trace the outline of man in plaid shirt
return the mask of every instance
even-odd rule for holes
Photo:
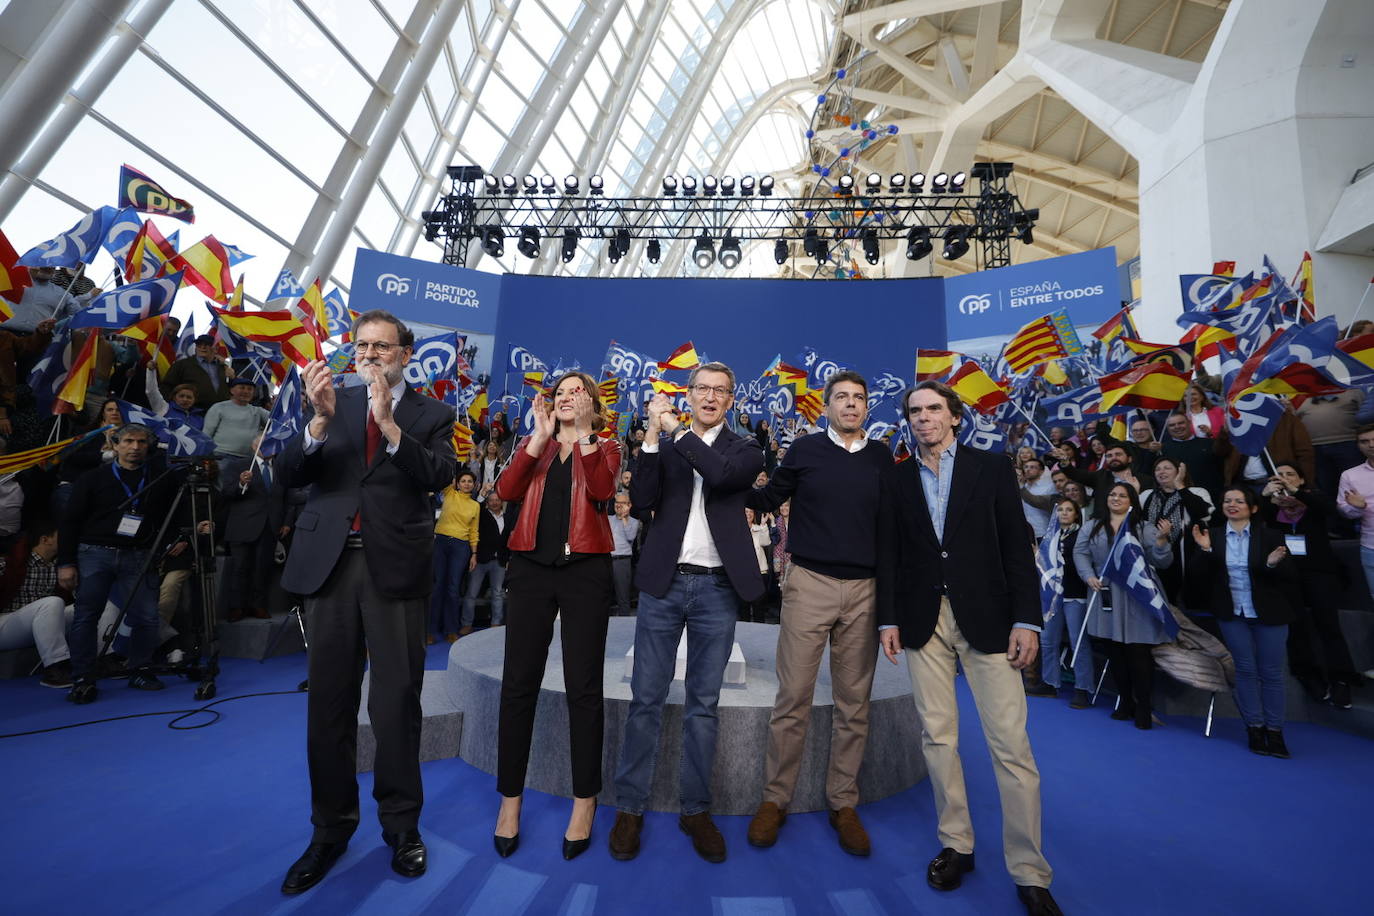
[[[0,594],[5,599],[0,606],[0,651],[32,646],[38,649],[44,668],[41,683],[47,687],[66,688],[71,686],[71,661],[65,633],[70,617],[64,598],[58,594],[56,565],[57,541],[56,524],[47,522],[37,524],[30,532],[31,549],[21,578],[17,569],[14,576],[7,575],[6,558],[0,556],[0,581],[6,586]]]

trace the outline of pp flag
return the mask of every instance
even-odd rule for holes
[[[68,328],[124,328],[153,316],[166,314],[170,312],[182,279],[181,271],[165,276],[124,285],[101,294],[86,307],[74,315],[69,323]]]
[[[124,422],[148,427],[166,448],[169,457],[206,457],[215,453],[215,442],[211,437],[196,429],[179,421],[158,416],[145,408],[115,398]]]
[[[602,374],[628,380],[635,380],[647,377],[659,377],[661,372],[656,361],[644,353],[632,349],[612,339],[603,361]],[[531,371],[527,368],[512,365],[512,369],[519,371]],[[512,357],[514,358],[516,347],[512,347]]]
[[[1005,453],[1007,436],[1001,424],[994,418],[965,408],[963,419],[958,428],[958,440],[960,445],[998,454]]]
[[[1294,326],[1273,344],[1254,372],[1250,390],[1279,394],[1328,394],[1330,390],[1365,386],[1374,381],[1374,370],[1354,357],[1340,350],[1336,344],[1340,332],[1334,316],[1329,316],[1311,324]],[[1314,378],[1307,378],[1293,373],[1301,367],[1311,368]]]
[[[285,298],[296,302],[304,295],[305,289],[300,283],[289,268],[283,268],[280,273],[267,300],[270,301],[274,299]]]
[[[1077,426],[1101,416],[1101,391],[1096,383],[1072,390],[1059,396],[1045,398],[1039,406],[1047,413],[1048,422],[1057,424],[1065,423]]]
[[[299,432],[303,424],[302,399],[302,388],[298,367],[292,365],[276,396],[267,426],[263,433],[259,452],[264,457],[269,457],[278,453],[292,437]]]
[[[131,207],[142,212],[168,216],[189,223],[194,223],[194,209],[187,201],[172,196],[159,184],[137,169],[126,164],[121,167],[119,179],[119,206]]]
[[[341,291],[335,288],[323,297],[323,301],[328,323],[328,337],[337,338],[344,342],[349,342],[351,338],[352,323],[357,314],[348,309]]]
[[[1123,523],[1113,542],[1104,571],[1104,578],[1124,588],[1134,600],[1146,608],[1165,628],[1171,638],[1178,633],[1178,626],[1159,586],[1147,562],[1140,543],[1133,532],[1128,514],[1127,521]]]
[[[510,344],[508,352],[508,371],[518,372],[523,375],[529,373],[548,373],[549,369],[546,363],[526,348],[515,344]]]
[[[1284,413],[1286,408],[1282,400],[1274,395],[1251,391],[1228,398],[1224,410],[1227,430],[1232,446],[1243,455],[1258,456],[1265,448],[1272,433],[1272,427]],[[1221,344],[1223,389],[1230,391],[1240,377],[1243,362],[1236,353],[1234,342]]]
[[[1036,551],[1036,563],[1040,581],[1040,592],[1043,621],[1048,622],[1061,607],[1063,598],[1063,580],[1065,559],[1062,550],[1058,512],[1051,512],[1050,523]]]
[[[114,259],[122,270],[126,267],[129,254],[135,242],[142,233],[143,222],[131,208],[118,210],[107,222],[102,239],[102,246]]]
[[[406,384],[413,388],[422,388],[441,379],[456,379],[456,368],[457,354],[460,347],[455,331],[415,341],[410,362],[404,367],[403,374]]]
[[[61,267],[74,268],[81,264],[89,264],[100,250],[106,235],[106,229],[119,213],[114,207],[103,207],[88,214],[69,230],[32,248],[17,260],[17,264],[26,267]]]
[[[812,388],[823,389],[831,376],[850,367],[834,360],[822,357],[814,347],[806,346],[798,355],[798,362],[808,370],[809,376],[808,385]]]

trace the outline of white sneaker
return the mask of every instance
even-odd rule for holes
[[[185,653],[180,649],[174,649],[167,654],[166,661],[169,664],[178,664],[182,663],[185,657]]]

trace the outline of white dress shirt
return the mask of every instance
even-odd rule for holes
[[[310,434],[308,422],[304,434],[304,446],[303,451],[306,456],[312,454],[327,441],[328,433],[321,439],[316,439]],[[394,411],[404,391],[404,379],[391,387],[392,407]],[[394,455],[399,445],[392,445],[384,436],[383,443],[388,455]],[[368,411],[371,411],[372,388],[369,384],[367,388],[368,394]]]
[[[722,567],[723,563],[714,544],[705,512],[703,478],[693,469],[693,491],[688,518],[678,562],[710,568]],[[717,424],[700,437],[707,447],[712,447],[724,424]],[[646,440],[641,449],[643,453],[654,454],[658,452],[658,442]],[[679,441],[689,429],[685,425],[674,435],[674,442]]]

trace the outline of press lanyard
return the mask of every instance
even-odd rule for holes
[[[124,491],[129,501],[130,510],[137,514],[139,507],[139,501],[141,497],[136,497],[118,472],[118,462],[115,462],[110,465],[112,469],[112,473]],[[141,493],[146,485],[147,475],[147,471],[145,466],[139,485],[139,492]]]

